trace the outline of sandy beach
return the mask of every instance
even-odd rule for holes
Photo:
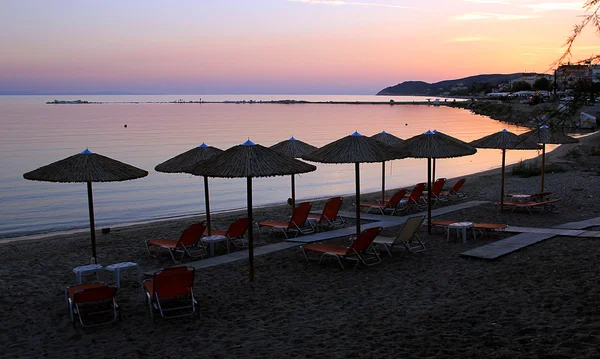
[[[64,288],[76,282],[71,268],[89,263],[90,253],[89,233],[84,233],[0,244],[0,348],[0,357],[11,358],[63,357],[120,358],[136,357],[267,358],[291,357],[324,358],[442,357],[459,358],[547,358],[600,357],[600,290],[598,286],[599,239],[555,237],[492,261],[469,259],[458,255],[466,250],[511,236],[507,233],[491,233],[465,244],[458,241],[447,242],[443,231],[437,230],[428,236],[424,227],[419,234],[429,247],[423,255],[385,256],[381,265],[341,271],[334,260],[323,264],[306,263],[300,249],[294,248],[256,257],[256,282],[248,283],[246,260],[196,271],[195,289],[200,306],[200,316],[151,322],[139,285],[126,280],[118,297],[123,319],[115,324],[86,330],[72,327],[64,301]],[[546,189],[559,199],[559,213],[500,213],[494,204],[499,198],[499,169],[467,176],[465,187],[469,200],[484,200],[490,203],[448,214],[438,218],[537,227],[548,227],[600,216],[600,133],[585,137],[579,144],[562,146],[548,155],[547,162],[556,164],[567,171],[546,174]],[[161,237],[178,238],[183,228],[203,218],[188,218],[113,229],[110,234],[98,234],[98,262],[105,265],[126,261],[137,262],[144,272],[173,264],[167,254],[158,259],[148,257],[144,243],[146,239]],[[520,178],[507,169],[506,193],[534,193],[539,191],[540,177]],[[283,205],[255,210],[254,219],[285,219],[290,213],[289,205]],[[245,216],[244,212],[214,215],[215,227],[223,229],[235,218]],[[256,246],[284,241],[283,236],[259,235]],[[344,199],[344,210],[353,211],[353,198]],[[366,202],[377,198],[377,192],[361,196]],[[392,236],[399,228],[387,228],[382,234]],[[312,208],[321,209],[324,201],[317,201]]]

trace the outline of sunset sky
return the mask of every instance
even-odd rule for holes
[[[3,1],[0,16],[0,93],[76,93],[108,91],[138,93],[200,94],[373,94],[385,87],[407,80],[439,81],[484,73],[546,72],[563,51],[562,45],[584,13],[582,1],[504,0],[350,0],[346,1],[274,0],[205,0],[199,1],[125,0],[66,0],[46,1]],[[600,53],[600,39],[590,27],[576,43],[575,59]]]

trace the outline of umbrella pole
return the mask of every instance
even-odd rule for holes
[[[545,143],[542,143],[542,156],[541,175],[541,189],[540,193],[544,192],[544,183],[545,165]]]
[[[359,164],[357,161],[355,164],[355,171],[356,193],[355,206],[356,208],[356,237],[357,239],[360,235],[360,175]]]
[[[384,204],[385,202],[385,162],[382,162],[382,188],[381,199],[381,203]]]
[[[436,160],[437,159],[433,158],[432,173],[432,180],[435,181],[436,179]]]
[[[90,225],[90,229],[92,248],[92,256],[95,264],[96,262],[97,255],[96,252],[96,248],[95,225],[93,205],[92,186],[91,181],[87,182],[88,201],[89,211]]]
[[[293,173],[291,176],[291,192],[292,198],[292,216],[293,216],[295,209],[295,176]]]
[[[204,184],[205,204],[205,212],[208,231],[208,235],[211,236],[212,234],[212,230],[210,214],[209,192],[208,185],[208,177],[204,175]]]
[[[253,258],[254,254],[253,245],[253,227],[254,225],[252,215],[252,177],[247,177],[247,207],[249,224],[248,235],[248,241],[249,263],[249,280],[250,282],[254,281],[254,263]]]
[[[500,202],[500,209],[501,213],[503,211],[504,197],[504,192],[505,172],[505,161],[506,149],[502,149],[502,162],[501,181],[501,190],[500,197],[501,195]]]
[[[427,208],[428,214],[428,233],[431,234],[431,198],[432,194],[431,185],[431,178],[432,164],[432,160],[429,156],[428,161],[428,210]]]

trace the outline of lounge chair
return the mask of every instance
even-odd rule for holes
[[[307,252],[311,252],[322,253],[318,264],[320,264],[325,256],[328,255],[336,257],[343,271],[344,268],[342,259],[356,261],[355,269],[360,263],[369,266],[380,263],[381,260],[376,250],[372,248],[372,244],[377,235],[381,232],[382,227],[373,227],[362,232],[359,237],[355,239],[349,247],[337,245],[317,243],[308,244],[302,247],[301,247],[306,260],[309,261],[307,254]],[[372,253],[367,253],[368,249],[372,250]]]
[[[160,269],[154,274],[152,279],[146,279],[143,283],[143,289],[146,296],[148,306],[151,319],[154,321],[156,310],[163,318],[169,318],[180,317],[198,313],[195,306],[199,305],[194,297],[193,288],[195,269],[184,266],[176,266],[174,267]]]
[[[345,224],[345,220],[339,215],[339,211],[341,207],[343,201],[343,197],[333,197],[328,200],[325,205],[321,214],[321,215],[308,214],[309,224],[313,225],[313,220],[315,225],[314,229],[324,226],[328,226],[333,227]]]
[[[414,210],[418,211],[427,207],[427,203],[423,200],[422,195],[425,188],[425,183],[420,183],[415,186],[411,192],[408,197],[400,201],[399,206],[399,210],[406,211],[408,212]]]
[[[313,204],[309,202],[303,202],[294,211],[292,216],[289,222],[268,220],[259,222],[259,229],[262,233],[263,228],[270,228],[269,235],[275,230],[281,230],[287,239],[290,233],[294,233],[296,238],[300,233],[307,234],[314,232],[313,226],[306,227],[308,216]]]
[[[441,193],[446,181],[446,178],[440,178],[436,180],[432,186],[432,200],[436,202],[435,203],[448,200],[447,196],[442,196]],[[423,191],[423,193],[422,197],[427,201],[428,191]]]
[[[389,213],[390,215],[394,215],[399,205],[401,200],[405,197],[407,190],[405,189],[401,189],[394,194],[389,201],[383,204],[381,203],[360,203],[360,208],[367,208],[367,213],[372,209],[379,210],[382,215]]]
[[[378,236],[373,243],[380,246],[383,246],[389,255],[392,256],[391,250],[396,247],[401,246],[410,252],[415,253],[425,252],[426,248],[426,244],[422,242],[417,233],[426,216],[417,216],[408,219],[404,224],[402,228],[395,237],[390,237]]]
[[[541,214],[545,211],[554,213],[558,212],[558,208],[556,207],[556,203],[562,199],[558,198],[559,199],[553,199],[540,202],[504,202],[502,206],[512,208],[512,213],[516,209],[523,209],[527,210],[532,215],[532,209],[539,209]],[[496,205],[500,205],[500,203],[496,203]]]
[[[247,241],[245,237],[246,232],[249,228],[250,223],[248,218],[240,218],[234,222],[230,225],[227,231],[217,230],[213,229],[211,232],[212,236],[220,235],[226,237],[230,243],[239,248],[243,248],[247,246]]]
[[[76,315],[82,327],[89,327],[112,323],[120,319],[119,310],[116,299],[117,288],[101,283],[86,283],[70,286],[65,289],[65,295],[71,322],[75,328],[76,323],[75,319]],[[91,320],[92,317],[100,319]]]
[[[174,262],[180,262],[186,254],[191,257],[204,257],[207,253],[206,249],[200,240],[204,232],[206,227],[204,223],[197,223],[191,225],[184,230],[179,240],[175,240],[167,238],[150,239],[145,242],[147,247],[148,252],[152,257],[157,258],[162,249],[168,250]],[[177,252],[181,253],[181,257],[177,260],[176,256]],[[155,253],[152,253],[151,248],[157,248]]]
[[[466,181],[466,178],[463,178],[458,181],[455,184],[449,191],[442,191],[440,194],[440,198],[443,200],[458,200],[466,198],[466,194],[463,190],[462,192],[462,187]]]

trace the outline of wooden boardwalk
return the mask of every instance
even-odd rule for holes
[[[600,225],[600,217],[598,217],[579,222],[573,222],[560,225],[555,228],[539,228],[510,226],[504,231],[519,233],[518,235],[498,241],[461,253],[464,256],[485,259],[494,259],[547,239],[557,236],[596,238],[600,238],[600,231],[586,231],[585,228],[596,226]]]

